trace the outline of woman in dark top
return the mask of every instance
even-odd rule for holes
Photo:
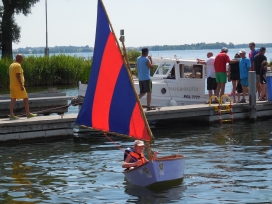
[[[236,88],[240,79],[240,77],[239,62],[238,64],[240,56],[239,53],[236,53],[234,57],[235,59],[233,60],[237,60],[237,63],[231,64],[229,64],[228,73],[228,80],[229,82],[232,81],[232,93],[231,93],[233,97],[233,103],[236,103]],[[239,102],[239,97],[238,100]]]
[[[268,63],[265,59],[262,63],[260,71],[260,78],[261,88],[261,92],[259,100],[261,101],[265,101],[265,99],[266,101],[265,96],[267,96],[266,78],[266,75]]]

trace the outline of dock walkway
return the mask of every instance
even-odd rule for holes
[[[59,115],[41,116],[28,119],[25,116],[17,120],[9,120],[8,118],[0,119],[0,143],[7,142],[14,140],[18,141],[32,139],[44,139],[64,137],[65,138],[69,138],[73,137],[73,126],[77,116],[77,114],[65,114],[63,117]],[[176,119],[190,121],[196,121],[219,122],[218,113],[214,108],[219,105],[213,104],[210,106],[206,104],[197,104],[199,105],[176,106],[165,107],[152,111],[145,112],[148,121]],[[247,118],[249,117],[249,111],[252,107],[248,104],[233,104],[233,112],[234,124],[236,119]],[[272,116],[272,101],[266,102],[257,102],[255,109],[257,113],[257,118],[263,117]],[[230,112],[222,112],[222,119],[230,119]],[[222,105],[224,106],[228,105],[227,103]]]

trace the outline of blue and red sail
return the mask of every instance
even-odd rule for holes
[[[122,135],[126,135],[135,138],[147,141],[151,141],[151,136],[148,131],[138,103],[128,73],[124,64],[122,56],[114,35],[111,31],[109,23],[103,6],[101,0],[98,0],[98,7],[97,20],[96,35],[93,59],[92,66],[87,89],[82,107],[77,117],[76,124],[85,126],[102,131],[111,132]]]

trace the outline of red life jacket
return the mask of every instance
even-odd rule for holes
[[[144,165],[143,164],[147,162],[145,161],[144,157],[140,154],[137,153],[133,151],[132,152],[131,151],[129,155],[133,158],[130,160],[130,163],[136,162],[138,160],[142,161],[140,162],[142,163],[138,166]]]

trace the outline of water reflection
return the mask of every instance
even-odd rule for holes
[[[124,192],[133,197],[128,199],[126,203],[150,203],[154,204],[165,203],[169,203],[172,201],[179,200],[183,197],[183,193],[186,189],[186,186],[182,185],[182,180],[178,180],[178,181],[160,184],[159,185],[147,188],[134,185],[129,183],[130,182],[125,182],[125,190]]]
[[[272,167],[271,140],[270,132],[272,132],[271,119],[264,121],[259,121],[254,124],[245,122],[235,122],[234,124],[214,125],[182,123],[156,124],[151,128],[156,138],[155,143],[151,145],[153,150],[159,150],[159,156],[179,153],[186,155],[186,162],[185,177],[182,183],[158,189],[148,189],[133,186],[124,180],[121,165],[123,154],[117,147],[106,139],[75,143],[73,140],[49,143],[21,144],[13,146],[1,146],[0,151],[0,203],[127,203],[234,203],[248,203],[271,202],[272,186],[272,176],[271,171]],[[133,141],[120,138],[115,138],[115,142],[123,148],[132,147]]]

